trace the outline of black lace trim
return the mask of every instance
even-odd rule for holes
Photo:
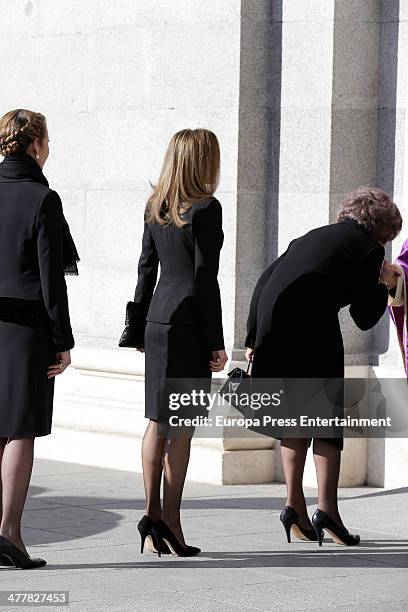
[[[66,276],[78,276],[79,274],[77,263],[81,260],[77,259],[76,261],[70,264],[65,265],[63,269],[65,277]]]

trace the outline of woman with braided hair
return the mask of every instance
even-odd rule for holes
[[[42,169],[49,155],[48,134],[45,117],[40,113],[19,109],[8,113],[0,119],[0,154],[5,158],[0,165],[0,448],[1,477],[0,482],[1,515],[0,532],[0,563],[26,569],[44,566],[46,560],[29,558],[21,536],[20,524],[32,471],[34,441],[35,437],[48,435],[51,430],[55,376],[64,372],[70,363],[70,350],[74,345],[70,322],[64,273],[77,274],[78,255],[63,213],[61,201],[57,193],[50,189]]]

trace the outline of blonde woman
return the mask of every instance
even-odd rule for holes
[[[70,363],[70,350],[75,345],[71,329],[64,273],[77,274],[78,255],[63,213],[61,201],[57,193],[50,188],[42,170],[49,156],[49,141],[46,120],[43,114],[23,109],[8,112],[0,120],[0,153],[4,158],[0,166],[0,437],[1,495],[0,562],[24,569],[31,569],[45,565],[45,560],[30,558],[23,543],[20,526],[32,469],[34,437],[47,435],[51,432],[55,376],[64,372]]]
[[[138,525],[143,549],[145,541],[150,550],[182,556],[193,556],[200,552],[199,548],[186,545],[180,521],[181,498],[190,454],[191,435],[171,435],[167,426],[169,415],[164,392],[167,378],[204,379],[210,381],[212,372],[222,371],[227,361],[224,346],[220,294],[217,278],[220,252],[223,242],[221,204],[214,196],[219,179],[220,153],[218,140],[212,132],[204,129],[186,129],[175,134],[169,144],[159,180],[147,202],[141,255],[138,268],[138,280],[134,298],[127,306],[127,324],[120,346],[130,346],[145,354],[145,415],[149,420],[142,447],[143,472],[147,505],[146,513]],[[162,476],[164,481],[162,507],[160,497]],[[159,262],[161,273],[155,290]]]

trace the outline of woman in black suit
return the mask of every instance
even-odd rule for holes
[[[49,155],[47,124],[42,114],[20,109],[8,113],[0,119],[0,154],[5,158],[0,165],[0,442],[2,512],[0,531],[0,561],[23,568],[39,567],[46,563],[41,559],[30,559],[21,538],[20,523],[32,471],[34,438],[50,434],[52,420],[54,377],[64,371],[70,363],[70,350],[74,345],[70,322],[64,272],[76,274],[78,256],[62,211],[61,201],[57,193],[50,189],[42,169]]]
[[[143,548],[145,539],[150,550],[188,556],[198,554],[201,549],[186,545],[180,522],[180,504],[190,453],[191,433],[177,436],[168,429],[169,409],[166,397],[166,379],[170,378],[207,380],[210,386],[211,373],[220,371],[224,368],[227,358],[224,348],[220,294],[217,278],[220,252],[223,242],[221,205],[213,195],[218,183],[220,158],[218,141],[213,133],[205,129],[181,130],[171,138],[158,183],[147,203],[141,255],[138,268],[138,280],[134,298],[127,306],[127,327],[119,345],[133,347],[146,354],[145,371],[145,415],[149,420],[142,447],[143,472],[147,502],[147,510],[139,525]],[[161,476],[164,475],[163,509],[160,500]],[[159,263],[160,267],[160,279],[155,290]]]
[[[384,244],[395,238],[401,228],[402,221],[398,208],[381,189],[361,187],[356,191],[348,195],[339,210],[337,223],[317,228],[292,241],[285,252],[263,272],[255,288],[251,303],[246,336],[247,358],[253,360],[251,376],[261,378],[293,378],[344,379],[344,351],[338,316],[340,308],[350,305],[349,311],[357,326],[364,331],[376,325],[386,309],[389,289],[397,283],[397,271],[384,261]],[[327,528],[337,541],[350,545],[358,543],[359,538],[348,533],[341,520],[336,503],[341,451],[344,443],[341,437],[314,439],[313,450],[318,483],[318,509],[312,519],[314,531],[308,517],[302,484],[304,465],[310,439],[283,438],[281,442],[282,457],[288,496],[281,518],[290,542],[290,530],[303,539],[321,540],[321,528]]]

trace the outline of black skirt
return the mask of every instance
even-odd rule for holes
[[[306,275],[297,279],[277,297],[270,317],[271,323],[269,336],[265,336],[263,344],[255,349],[252,371],[253,378],[278,378],[286,379],[291,392],[286,398],[288,404],[293,403],[294,414],[301,414],[298,407],[307,402],[308,394],[312,392],[312,398],[316,391],[307,379],[321,380],[325,388],[333,387],[336,391],[335,400],[331,406],[331,412],[324,416],[343,416],[343,400],[341,384],[344,378],[344,356],[343,341],[338,318],[338,312],[330,304],[326,304],[325,286],[316,275]],[[326,442],[343,450],[342,430],[335,429],[332,437],[321,438]],[[291,379],[298,379],[291,387]],[[306,381],[302,392],[302,380]]]
[[[145,417],[152,420],[167,423],[169,416],[168,396],[169,390],[168,379],[177,379],[177,390],[184,386],[187,392],[195,380],[202,389],[204,387],[208,392],[211,382],[211,371],[209,365],[211,355],[202,328],[198,326],[177,325],[152,322],[147,322],[145,334]]]
[[[0,366],[0,437],[5,438],[32,437],[48,435],[51,431],[54,388],[54,379],[47,380],[47,372],[49,365],[55,362],[55,351],[48,319],[42,310],[21,308],[12,308],[10,316],[10,309],[6,310],[3,303],[3,309],[0,313],[0,349],[1,353]]]

